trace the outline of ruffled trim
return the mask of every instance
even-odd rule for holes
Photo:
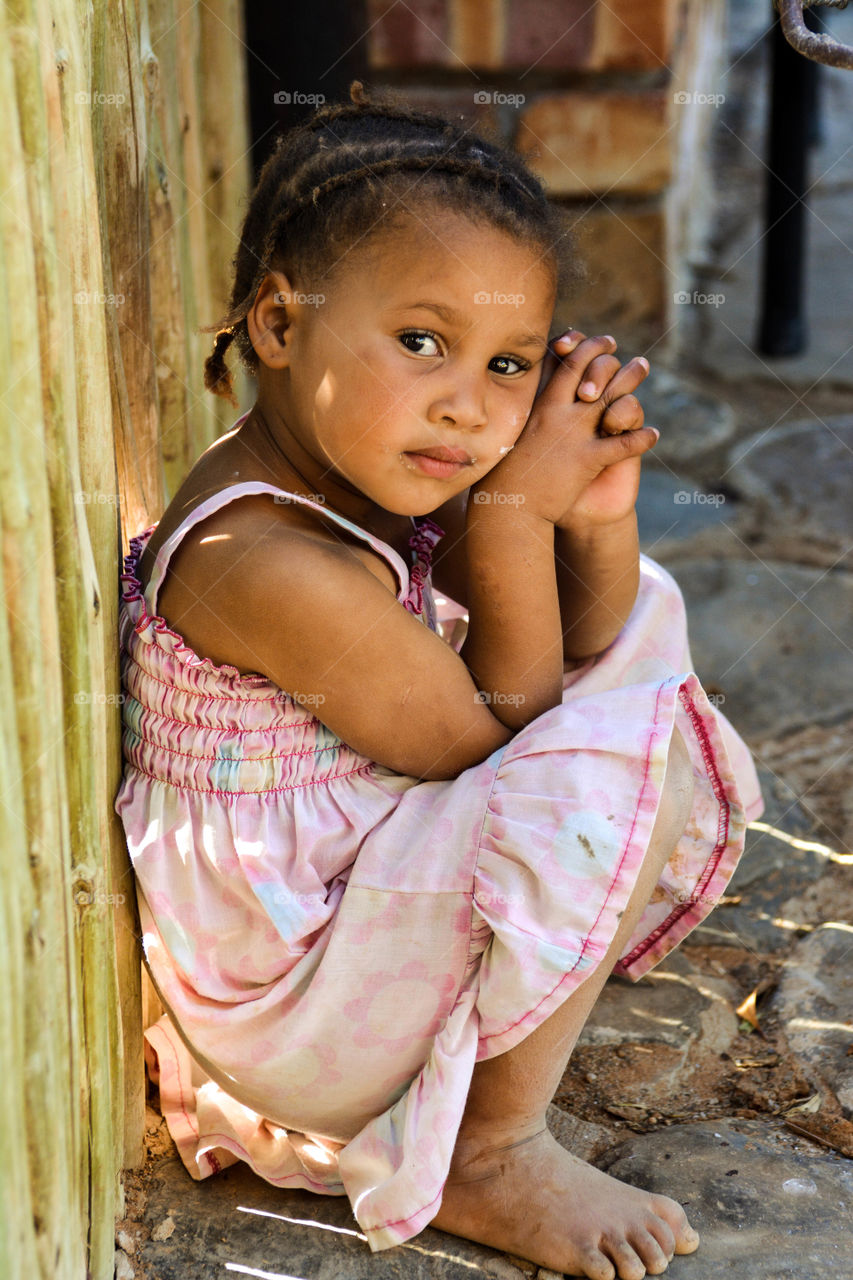
[[[444,530],[427,516],[417,521],[417,528],[408,541],[408,546],[414,553],[415,561],[410,573],[409,591],[404,602],[406,609],[414,614],[424,615],[424,594],[429,586],[432,567],[432,557],[435,546],[445,534]]]

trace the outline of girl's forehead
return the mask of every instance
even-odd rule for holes
[[[347,284],[367,289],[376,302],[386,306],[391,300],[413,295],[418,297],[428,285],[430,296],[446,295],[449,305],[457,305],[485,293],[529,298],[536,307],[552,306],[556,278],[553,263],[541,247],[526,244],[491,223],[451,213],[433,214],[399,216],[389,227],[378,228],[351,261]]]

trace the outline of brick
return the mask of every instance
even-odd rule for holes
[[[649,193],[661,190],[671,178],[673,142],[670,125],[671,92],[660,90],[631,93],[615,90],[592,93],[582,92],[546,95],[523,109],[515,145],[554,195],[586,196],[616,190],[621,193]]]
[[[473,87],[462,89],[412,85],[402,89],[398,86],[393,86],[393,91],[403,96],[407,104],[420,111],[433,112],[447,117],[457,123],[461,122],[490,138],[498,136],[500,127],[497,109],[491,102],[483,103],[476,100],[478,90]],[[376,80],[376,88],[381,90],[386,87]]]
[[[607,0],[596,5],[594,38],[588,64],[589,70],[657,70],[672,69],[677,34],[685,6],[685,0]]]
[[[416,6],[397,0],[368,0],[368,57],[371,68],[412,67],[428,65],[441,66],[462,66],[450,50],[448,39],[447,5],[444,0],[419,0]]]
[[[507,23],[504,64],[508,69],[538,70],[574,70],[588,66],[593,46],[597,20],[596,11],[603,6],[598,0],[562,0],[558,4],[552,0],[507,0]]]
[[[449,44],[456,57],[469,68],[492,70],[502,69],[504,65],[504,46],[507,14],[504,0],[450,0],[448,18]],[[508,16],[510,25],[515,21],[511,11]]]
[[[619,344],[618,358],[625,360],[624,351],[631,335],[657,335],[664,331],[667,314],[667,297],[673,291],[666,265],[666,215],[662,201],[642,208],[600,204],[568,214],[577,240],[579,254],[586,267],[587,279],[569,299],[561,300],[556,312],[560,324],[576,326],[588,334],[612,332]]]

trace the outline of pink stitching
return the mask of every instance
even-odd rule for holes
[[[218,789],[194,787],[188,784],[171,781],[149,773],[128,760],[128,766],[144,777],[179,790],[188,790],[199,794],[214,795],[222,798],[231,799],[240,796],[261,796],[280,793],[317,785],[322,785],[337,779],[368,771],[374,767],[373,761],[346,772],[293,785],[254,791],[227,791]]]
[[[309,750],[275,753],[257,757],[251,756],[230,757],[218,755],[200,755],[183,751],[147,738],[137,733],[129,726],[125,725],[125,732],[136,739],[136,743],[143,743],[170,754],[200,761],[207,760],[219,763],[243,764],[268,760],[312,756],[325,751],[337,751],[341,748],[335,744],[328,745]]]
[[[633,949],[628,957],[619,962],[621,968],[626,968],[640,958],[693,907],[716,871],[728,842],[730,806],[726,797],[702,719],[684,685],[680,685],[678,692],[679,699],[694,727],[715,797],[720,807],[717,842],[709,857],[705,870],[697,883],[696,895],[683,904],[678,904],[664,921]]]
[[[178,719],[142,702],[132,691],[130,697],[145,713],[181,727],[229,734],[270,733],[318,724],[317,717],[312,717],[307,720],[264,725],[256,728],[241,728],[224,725],[206,725],[199,722]],[[143,675],[176,691],[178,686],[170,685],[140,667]],[[267,700],[259,699],[244,699],[239,702],[262,702]],[[220,701],[234,701],[220,697]],[[204,696],[200,696],[199,701],[207,700]],[[189,690],[177,690],[182,692],[193,693]]]
[[[243,704],[254,704],[273,703],[281,700],[281,694],[285,692],[279,689],[271,681],[267,681],[276,691],[270,698],[246,698],[235,695],[231,696],[205,693],[190,686],[183,686],[174,682],[165,681],[146,668],[139,660],[135,654],[129,654],[131,662],[138,667],[145,677],[173,691],[190,694],[202,702],[209,701],[218,701]],[[198,669],[204,664],[200,663],[196,666],[183,665],[189,670]],[[316,717],[311,720],[299,723],[313,723]],[[165,650],[161,649],[157,651],[166,654]],[[210,661],[204,658],[203,662]],[[285,698],[290,696],[285,693]]]

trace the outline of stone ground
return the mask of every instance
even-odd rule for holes
[[[726,98],[716,130],[719,204],[712,258],[702,265],[700,290],[726,296],[722,306],[695,306],[686,319],[691,338],[674,368],[653,367],[642,393],[648,419],[664,432],[643,480],[640,509],[644,545],[678,580],[688,601],[695,666],[706,687],[750,743],[758,762],[768,810],[751,828],[742,865],[714,913],[673,956],[637,985],[612,978],[580,1041],[549,1114],[554,1132],[572,1150],[627,1181],[677,1196],[703,1237],[698,1255],[673,1260],[666,1275],[693,1280],[853,1280],[853,1019],[849,977],[853,955],[853,678],[849,625],[853,612],[853,432],[852,147],[845,142],[853,112],[853,74],[825,71],[824,138],[813,150],[808,222],[810,346],[799,358],[771,359],[755,350],[763,168],[761,163],[766,45],[759,39],[770,5],[740,0],[733,16]],[[149,1112],[149,1159],[143,1170],[125,1175],[127,1214],[118,1234],[117,1277],[157,1280],[212,1280],[229,1274],[307,1280],[520,1277],[537,1269],[429,1228],[407,1246],[371,1256],[344,1200],[278,1191],[238,1165],[201,1184],[187,1177],[156,1111]],[[835,35],[853,44],[853,10],[832,16]]]

